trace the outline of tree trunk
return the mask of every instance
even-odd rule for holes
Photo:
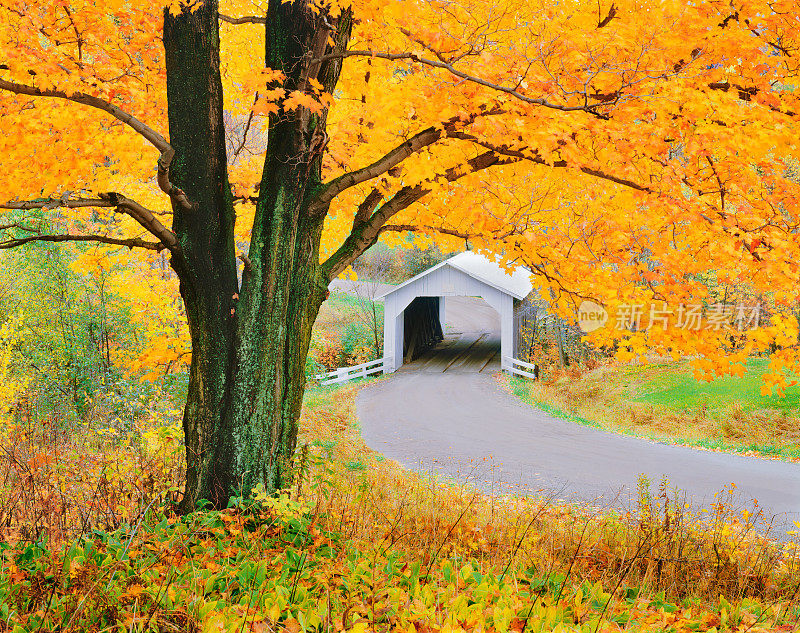
[[[233,230],[235,215],[227,172],[220,72],[217,2],[208,0],[193,11],[185,10],[175,17],[165,12],[164,41],[166,54],[170,141],[176,153],[171,172],[173,183],[184,191],[194,207],[187,211],[176,204],[173,227],[182,248],[172,259],[186,308],[192,344],[192,358],[184,424],[188,478],[181,509],[190,513],[202,499],[217,507],[225,507],[231,496],[248,496],[259,483],[270,493],[291,483],[289,466],[295,446],[305,381],[305,363],[314,322],[327,290],[329,276],[319,264],[319,246],[325,213],[309,213],[310,203],[321,185],[321,158],[325,142],[325,118],[302,108],[270,116],[267,149],[251,240],[239,288]],[[286,91],[306,90],[309,78],[316,79],[331,93],[338,79],[341,61],[314,63],[313,59],[325,53],[332,18],[313,14],[305,3],[270,0],[267,17],[266,67],[284,71]],[[337,48],[344,48],[350,35],[349,13],[335,19]]]

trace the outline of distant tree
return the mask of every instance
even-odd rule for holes
[[[360,258],[354,268],[358,275],[358,281],[352,285],[356,301],[356,317],[370,332],[374,346],[375,358],[381,358],[383,350],[383,309],[377,298],[387,283],[392,279],[395,259],[392,252],[383,245],[379,245],[371,249]]]

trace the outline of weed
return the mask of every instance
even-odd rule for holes
[[[0,630],[16,631],[316,631],[416,631],[617,631],[622,627],[633,632],[673,630],[791,631],[797,621],[800,570],[796,544],[775,544],[761,535],[765,519],[756,507],[749,513],[735,513],[727,490],[707,512],[693,513],[663,480],[654,491],[649,481],[641,480],[638,507],[623,515],[536,497],[489,497],[469,488],[401,470],[394,462],[378,459],[361,441],[355,421],[355,387],[312,389],[304,411],[294,486],[275,498],[256,490],[253,500],[238,499],[226,512],[204,511],[180,519],[159,503],[170,491],[160,473],[147,506],[116,526],[73,529],[74,539],[5,542],[0,548]],[[100,441],[94,450],[108,448]]]

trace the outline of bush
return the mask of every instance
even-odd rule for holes
[[[364,355],[364,347],[371,351],[368,354],[374,355],[374,345],[372,342],[372,333],[368,327],[364,324],[359,322],[351,322],[346,325],[342,338],[341,348],[343,354],[346,359],[351,361]],[[371,358],[366,359],[371,361]]]
[[[335,341],[329,341],[325,340],[320,342],[313,352],[313,362],[317,365],[324,367],[328,371],[332,371],[338,368],[343,357],[342,347],[340,343]]]

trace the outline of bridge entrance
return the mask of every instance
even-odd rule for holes
[[[500,370],[500,354],[501,340],[499,314],[480,297],[441,297],[428,299],[437,299],[444,308],[437,316],[436,322],[441,324],[443,336],[411,357],[406,353],[403,365],[397,370],[403,372],[432,373],[459,373],[494,372]],[[404,335],[406,340],[415,336],[413,331],[414,323],[412,319],[406,318],[404,322]]]

